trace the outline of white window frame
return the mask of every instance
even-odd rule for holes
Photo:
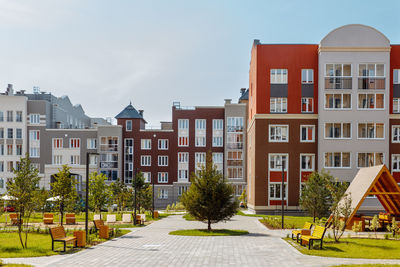
[[[268,138],[269,136],[269,142],[274,143],[288,143],[289,141],[289,125],[288,125],[270,124],[269,127]],[[271,129],[274,128],[286,128],[286,139],[282,139],[282,129],[280,130],[280,134],[281,136],[279,140],[275,139],[276,140],[271,139],[272,135],[271,134]],[[277,139],[278,135],[275,129],[275,135]]]
[[[357,139],[364,140],[384,140],[385,138],[385,125],[384,123],[366,122],[358,122],[357,127]],[[363,137],[359,137],[360,132],[359,131],[359,125],[361,124],[365,124],[365,127],[367,127],[367,124],[373,124],[374,126],[374,136],[373,138]],[[383,137],[379,138],[376,137],[376,125],[378,124],[383,124]]]
[[[357,168],[364,168],[364,167],[360,167],[359,164],[359,155],[362,154],[373,154],[374,158],[374,162],[372,166],[365,166],[365,167],[369,167],[376,166],[376,154],[381,153],[382,155],[382,164],[385,164],[385,153],[383,152],[357,152],[357,156],[356,161]]]
[[[158,199],[168,199],[168,190],[166,189],[160,189],[158,196]]]
[[[302,97],[301,100],[301,112],[304,113],[313,113],[314,111],[314,98],[312,97]],[[306,108],[307,106],[306,110],[303,110],[303,99],[306,103]],[[308,110],[310,99],[311,101],[311,110]]]
[[[142,172],[144,180],[145,180],[145,183],[151,183],[152,176],[151,178],[151,172]]]
[[[87,149],[97,149],[97,138],[88,138],[87,141]]]
[[[400,143],[400,125],[392,125],[392,135],[391,142],[394,143]],[[397,141],[394,140],[395,134],[395,130],[397,127]]]
[[[400,154],[392,154],[392,164],[391,168],[392,167],[391,171],[394,172],[400,172]],[[396,162],[397,163],[397,167],[395,170],[394,166]]]
[[[279,165],[279,161],[282,162],[282,158],[285,157],[284,171],[286,172],[288,169],[288,159],[289,155],[286,153],[270,153],[268,156],[268,167],[269,171],[282,171],[282,167],[281,166],[277,166]],[[274,165],[275,166],[271,167],[271,162],[272,158],[274,162]]]
[[[301,72],[301,80],[302,84],[313,84],[314,82],[314,74],[313,69],[302,69]],[[311,79],[310,77],[311,75]],[[306,75],[303,75],[304,74]]]
[[[169,148],[169,140],[167,139],[158,139],[158,150],[168,150]]]
[[[30,124],[40,124],[40,114],[34,113],[32,115],[31,113],[29,117],[30,119]]]
[[[325,78],[333,78],[331,77],[340,78],[351,78],[352,76],[352,74],[353,68],[351,63],[326,63],[324,67],[324,72]],[[328,75],[326,69],[327,71],[327,65],[333,65],[333,69],[335,69],[335,65],[341,65],[341,71],[342,75],[340,76],[336,76],[336,74],[332,76]],[[345,65],[350,65],[350,76],[344,76],[343,73],[343,66]],[[338,89],[334,89],[332,90],[336,90]]]
[[[55,165],[61,165],[63,164],[62,157],[63,159],[62,155],[53,155],[52,160],[52,164]]]
[[[311,143],[315,142],[315,125],[300,125],[300,142],[303,143]],[[303,128],[312,128],[312,140],[302,140],[302,132]]]
[[[158,180],[157,178],[158,183],[168,183],[168,172],[158,172],[157,174]]]
[[[125,124],[126,131],[132,131],[132,120],[126,120],[126,126]]]
[[[151,166],[151,155],[141,155],[141,166]]]
[[[358,93],[357,96],[357,110],[385,110],[385,104],[386,106],[385,99],[385,94],[383,93]],[[360,95],[374,95],[374,108],[363,108],[359,106],[359,99]],[[378,94],[383,95],[383,108],[378,108],[375,106],[377,106],[376,102],[377,96]]]
[[[386,77],[386,64],[382,63],[358,63],[357,68],[357,76],[360,78],[370,78],[368,77],[375,78],[382,78]],[[375,75],[370,77],[369,72],[366,76],[360,75],[360,65],[366,65],[366,66],[368,70],[368,65],[374,65],[374,71]],[[383,65],[384,69],[383,70],[383,76],[377,76],[377,65]]]
[[[400,113],[400,98],[393,98],[393,113]],[[394,108],[396,105],[396,109]]]
[[[181,163],[188,164],[189,160],[189,153],[187,152],[178,152],[178,163]]]
[[[288,84],[288,69],[270,69],[270,84]]]
[[[270,97],[270,113],[287,113],[287,109],[288,99],[287,97]],[[279,103],[280,105],[279,109],[278,110]],[[278,101],[279,100],[281,101]]]
[[[284,190],[281,189],[282,183],[280,182],[269,182],[268,189],[268,200],[282,200],[282,194],[283,190],[285,192],[284,199],[285,200],[287,201],[287,191],[288,189],[287,182],[284,183]],[[271,186],[273,186],[275,187],[274,192],[276,192],[276,188],[276,187],[280,187],[280,192],[279,196],[276,196],[276,193],[275,193],[273,197],[271,197]]]
[[[164,155],[159,155],[158,158],[158,166],[168,166],[168,156]]]
[[[351,161],[351,152],[324,152],[324,168],[331,169],[351,169],[352,162]],[[340,165],[342,165],[338,167],[332,166],[327,166],[326,163],[326,154],[329,153],[333,153],[331,154],[340,153]],[[344,153],[349,154],[349,166],[343,167],[343,155]],[[332,157],[332,158],[334,162],[334,157]],[[334,165],[333,163],[332,165]]]
[[[325,122],[324,125],[324,139],[331,140],[348,140],[352,139],[352,124],[349,122]],[[340,136],[339,138],[333,137],[327,137],[326,132],[326,124],[340,124],[341,126],[341,131]],[[350,124],[350,137],[343,137],[343,125],[346,124]]]
[[[152,144],[151,139],[141,139],[141,150],[151,150]]]
[[[393,69],[393,84],[400,84],[400,69]],[[397,80],[395,79],[396,77],[397,76]],[[397,74],[396,76],[395,74],[396,72]]]
[[[80,165],[80,156],[78,155],[71,155],[70,158],[70,164],[73,165]]]
[[[80,138],[70,138],[69,141],[69,148],[74,149],[78,149],[82,146],[79,145],[81,145]]]
[[[300,171],[310,172],[315,170],[315,154],[307,153],[301,153],[300,156]],[[312,166],[310,170],[309,168],[303,169],[302,166],[302,158],[305,157],[311,157],[311,162]]]
[[[348,93],[325,93],[324,96],[324,110],[352,110],[352,94]],[[339,108],[331,108],[327,107],[327,95],[341,95],[341,107]],[[350,106],[349,108],[344,108],[343,105],[343,95],[349,95],[350,97],[350,102],[349,100]],[[336,90],[338,89],[334,89],[332,90]]]

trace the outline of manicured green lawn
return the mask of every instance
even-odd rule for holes
[[[185,213],[187,214],[183,215],[183,218],[188,221],[195,221],[194,217],[192,217],[189,213]]]
[[[205,229],[189,229],[187,230],[181,230],[173,231],[168,234],[172,235],[191,236],[235,236],[248,234],[250,232],[243,230],[237,230],[221,229],[217,229],[209,231]]]
[[[285,229],[299,229],[303,227],[306,221],[307,222],[313,222],[313,218],[312,217],[304,216],[285,216],[284,219],[284,225]],[[281,216],[277,216],[267,215],[262,219],[259,221],[268,227],[274,229],[281,229]]]
[[[308,250],[308,248],[304,246],[301,247],[296,241],[292,241],[290,239],[285,239],[302,253],[308,255],[330,257],[353,258],[387,259],[400,259],[400,241],[393,240],[350,238],[344,238],[340,239],[340,243],[335,243],[333,239],[324,239],[323,248],[321,251],[319,248],[319,242],[315,242],[315,249]]]

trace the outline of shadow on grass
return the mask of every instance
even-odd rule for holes
[[[246,235],[242,235],[244,236],[257,237],[262,237],[260,236],[265,237],[269,236],[271,235],[260,233],[250,233]]]

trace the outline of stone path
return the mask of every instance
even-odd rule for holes
[[[33,258],[3,259],[7,263],[24,263],[36,266],[152,266],[273,266],[329,266],[337,264],[354,263],[400,263],[400,260],[367,260],[330,258],[307,256],[302,254],[281,239],[288,231],[267,230],[255,217],[236,216],[229,222],[216,224],[214,228],[244,229],[249,231],[250,235],[240,236],[216,237],[202,237],[172,236],[167,233],[177,229],[206,228],[204,223],[186,221],[180,216],[170,216],[143,228],[134,228],[132,232],[124,236],[74,254]]]

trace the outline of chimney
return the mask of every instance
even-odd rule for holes
[[[225,99],[224,102],[225,100],[225,104],[231,104],[232,99]]]
[[[8,84],[7,89],[6,91],[7,95],[14,95],[13,89],[13,85],[12,84]]]
[[[140,116],[143,117],[143,114],[144,110],[138,110]]]
[[[246,91],[246,88],[241,88],[240,91],[242,97],[245,93]]]

